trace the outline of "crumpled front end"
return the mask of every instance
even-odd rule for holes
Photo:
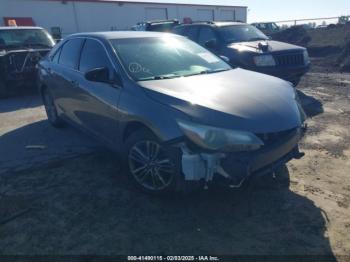
[[[1,56],[0,61],[1,75],[5,82],[13,82],[16,84],[21,84],[25,81],[35,80],[36,74],[36,66],[39,61],[49,52],[49,49],[44,49],[40,50],[22,50],[8,51],[5,55]]]
[[[187,142],[181,144],[182,153],[182,171],[186,181],[199,181],[204,180],[206,184],[218,177],[225,178],[229,187],[234,188],[238,188],[252,176],[258,176],[273,172],[288,162],[293,159],[299,159],[304,155],[299,150],[298,143],[305,133],[306,127],[270,134],[257,134],[264,142],[264,146],[255,151],[245,152],[205,152],[197,148],[193,150],[193,146]]]

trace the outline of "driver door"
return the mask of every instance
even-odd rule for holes
[[[117,73],[115,68],[111,61],[111,60],[103,43],[98,40],[92,39],[86,39],[83,46],[80,58],[79,67],[79,72],[78,85],[76,88],[77,95],[79,98],[79,107],[75,113],[77,117],[84,127],[88,129],[89,131],[112,147],[117,145],[117,134],[119,123],[119,118],[118,103],[121,91],[122,90],[120,86],[109,84],[111,83],[94,82],[90,81],[85,78],[85,73],[93,69],[100,68],[108,68],[111,80]]]

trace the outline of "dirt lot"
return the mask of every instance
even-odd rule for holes
[[[304,107],[309,117],[309,129],[301,147],[307,155],[301,160],[293,161],[288,165],[292,183],[290,190],[256,187],[250,195],[248,190],[226,191],[215,188],[193,196],[160,199],[148,196],[136,191],[120,170],[118,162],[109,151],[101,151],[67,160],[56,161],[49,167],[32,169],[19,172],[5,172],[0,177],[0,254],[192,254],[259,254],[328,255],[327,260],[349,261],[350,249],[350,92],[350,74],[320,73],[317,69],[308,74],[299,87]],[[0,125],[6,122],[3,115]],[[6,135],[0,136],[0,142]]]

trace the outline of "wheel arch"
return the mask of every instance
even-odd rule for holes
[[[143,129],[150,132],[156,136],[156,137],[160,138],[159,133],[154,130],[144,123],[140,121],[131,121],[127,123],[126,122],[124,129],[123,127],[122,136],[122,143],[125,143],[128,138],[130,137],[130,135],[139,130],[141,130]]]

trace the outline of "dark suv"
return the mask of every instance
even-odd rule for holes
[[[132,31],[142,31],[161,32],[171,32],[171,30],[175,27],[179,25],[179,21],[175,19],[173,20],[157,20],[144,22],[140,22],[136,25],[131,28]]]
[[[242,68],[275,76],[291,82],[296,86],[299,82],[301,78],[309,69],[310,63],[307,49],[302,47],[272,40],[254,26],[243,23],[233,22],[204,22],[178,26],[173,29],[173,33],[183,35],[205,47],[217,55],[226,57],[229,62],[232,66],[237,66]]]

